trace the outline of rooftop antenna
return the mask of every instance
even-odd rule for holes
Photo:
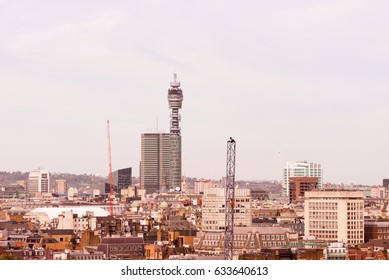
[[[184,167],[183,170],[184,171],[183,178],[183,182],[181,188],[181,195],[184,191],[184,193],[188,193],[187,189],[186,178],[186,157],[184,158],[183,167]]]
[[[110,216],[113,216],[114,213],[113,208],[113,199],[114,195],[113,186],[112,164],[111,155],[111,150],[110,131],[110,123],[108,119],[107,121],[107,133],[108,151],[109,170],[110,189],[109,198],[109,212]]]
[[[279,162],[281,173],[282,174],[283,174],[282,169],[282,155],[281,146],[279,146],[278,154],[279,156]],[[283,183],[283,176],[281,176],[281,183]]]
[[[284,181],[284,174],[282,164],[282,153],[281,146],[279,146],[279,152],[278,150],[279,160],[279,166],[281,174],[281,185],[282,189],[286,194],[286,185]]]

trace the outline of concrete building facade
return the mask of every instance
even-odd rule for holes
[[[207,189],[212,187],[212,181],[208,179],[199,179],[195,181],[195,193],[198,194],[202,194],[204,193],[204,189]]]
[[[342,242],[349,245],[355,245],[364,243],[364,195],[362,191],[336,190],[329,190],[327,191],[311,191],[305,192],[305,208],[304,212],[305,226],[305,236],[314,236],[317,240],[326,241]]]
[[[48,170],[44,170],[39,169],[32,171],[29,174],[27,191],[29,195],[35,197],[37,193],[49,193],[50,191],[50,175]]]
[[[67,183],[66,179],[59,179],[57,180],[56,181],[56,192],[59,194],[67,194]]]
[[[385,198],[388,196],[387,192],[387,188],[386,188],[382,186],[373,186],[375,187],[371,187],[371,197],[374,198],[384,199]]]
[[[140,188],[146,190],[146,194],[159,193],[168,190],[170,185],[169,173],[170,157],[170,133],[143,133],[141,137],[141,153],[140,176]]]
[[[225,231],[225,188],[206,188],[204,192],[202,203],[202,230],[206,230],[210,231],[212,230],[221,231]],[[241,227],[247,226],[247,227],[252,225],[252,211],[251,204],[252,200],[251,195],[251,190],[247,189],[235,188],[235,203],[234,224]]]

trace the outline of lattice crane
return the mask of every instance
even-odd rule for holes
[[[232,260],[233,256],[233,236],[234,222],[235,200],[235,164],[236,148],[236,144],[235,140],[230,137],[227,143],[227,157],[226,180],[225,205],[225,224],[224,247],[224,260]]]

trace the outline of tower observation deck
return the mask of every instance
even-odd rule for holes
[[[181,130],[179,125],[181,117],[178,110],[182,108],[183,94],[182,90],[180,87],[180,82],[177,81],[177,74],[174,74],[174,81],[170,83],[170,87],[168,90],[168,96],[169,108],[171,109],[170,122],[170,146],[169,183],[169,187],[174,189],[178,188],[181,189],[182,158],[181,151]]]
[[[180,82],[177,82],[177,74],[174,74],[174,81],[170,83],[170,87],[168,91],[168,96],[169,108],[172,110],[171,114],[171,118],[170,133],[173,134],[180,135],[180,130],[179,123],[181,119],[180,118],[179,109],[183,108],[182,107],[183,95],[182,91],[180,87]]]

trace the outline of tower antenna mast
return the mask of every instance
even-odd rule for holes
[[[109,212],[110,216],[113,216],[113,198],[114,194],[113,187],[112,165],[111,155],[111,151],[110,132],[110,124],[108,119],[107,121],[107,133],[108,151],[109,170],[110,189],[109,198]]]
[[[170,83],[170,87],[168,90],[168,98],[169,108],[171,109],[170,122],[170,133],[169,174],[169,185],[175,190],[178,186],[181,190],[182,178],[182,161],[181,138],[181,130],[180,126],[181,116],[179,111],[182,107],[183,97],[183,92],[180,87],[181,83],[177,81],[177,74],[175,73],[173,77],[173,82]]]

